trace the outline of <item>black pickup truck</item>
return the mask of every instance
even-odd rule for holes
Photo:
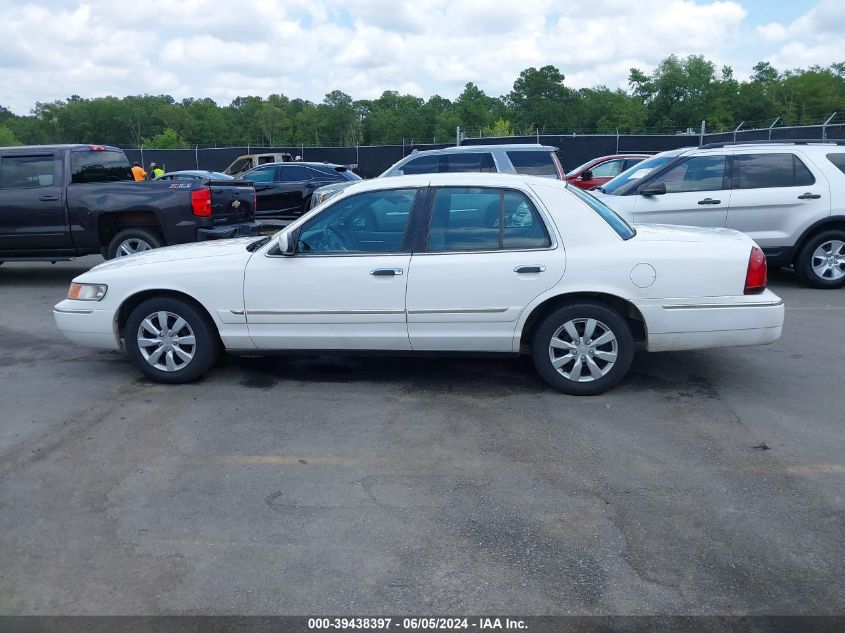
[[[255,192],[252,183],[240,181],[135,181],[128,160],[122,150],[108,145],[76,145],[0,147],[0,261],[37,260],[53,261],[101,252],[107,259],[161,246],[211,239],[258,234],[261,225],[254,222]]]

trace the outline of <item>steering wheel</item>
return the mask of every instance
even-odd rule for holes
[[[323,241],[328,250],[333,252],[340,251],[348,251],[349,249],[347,244],[341,233],[336,229],[330,225],[326,225],[323,231]]]

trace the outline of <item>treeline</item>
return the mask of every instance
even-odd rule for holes
[[[718,68],[702,56],[667,57],[649,74],[631,68],[628,90],[612,90],[603,86],[575,90],[565,85],[565,75],[553,65],[523,70],[508,94],[494,98],[470,82],[454,101],[434,94],[429,100],[388,90],[375,100],[356,100],[337,89],[327,94],[321,104],[277,94],[264,98],[253,96],[239,97],[223,107],[210,99],[184,99],[178,102],[168,95],[89,98],[75,97],[48,103],[37,103],[29,116],[17,116],[0,105],[0,145],[75,142],[105,143],[125,147],[176,148],[198,146],[319,146],[394,143],[451,142],[459,125],[471,135],[498,136],[539,133],[626,133],[653,132],[672,133],[698,127],[704,119],[709,132],[732,128],[743,120],[746,127],[767,126],[779,116],[779,125],[817,124],[834,111],[845,112],[845,62],[778,73],[767,61],[756,64],[748,81],[736,80],[730,67]]]

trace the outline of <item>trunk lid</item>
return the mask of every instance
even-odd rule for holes
[[[223,180],[211,180],[206,183],[211,192],[211,218],[213,227],[243,222],[250,222],[254,220],[255,208],[255,191],[251,182]]]

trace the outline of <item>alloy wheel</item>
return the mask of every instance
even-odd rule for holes
[[[161,371],[168,372],[174,372],[184,368],[192,361],[196,350],[196,337],[191,327],[185,319],[176,314],[166,311],[159,311],[150,314],[142,320],[137,332],[137,344],[142,356],[150,366]]]
[[[549,344],[549,357],[553,367],[565,378],[574,382],[590,382],[600,379],[610,371],[616,362],[619,350],[618,340],[612,330],[603,322],[590,318],[580,318],[567,321],[556,331]]]

